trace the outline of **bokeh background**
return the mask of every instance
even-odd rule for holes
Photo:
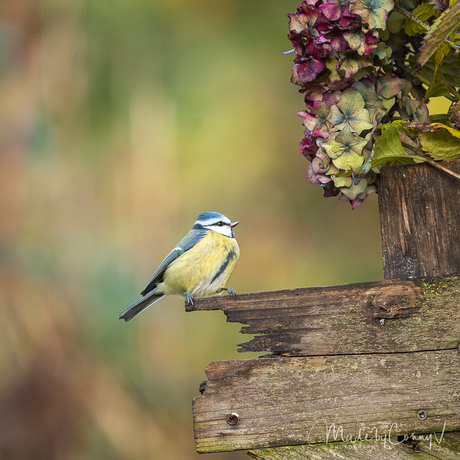
[[[321,187],[310,185],[306,178],[307,161],[298,153],[303,127],[296,113],[303,108],[303,97],[289,80],[292,56],[282,54],[289,48],[286,13],[294,12],[299,1],[259,0],[0,0],[0,459],[5,460],[196,459],[190,406],[210,361],[254,357],[236,353],[240,326],[226,323],[222,312],[185,313],[181,299],[165,299],[128,324],[116,319],[121,310],[137,298],[156,266],[190,228],[199,212],[215,210],[241,222],[236,231],[242,256],[229,285],[242,292],[377,280],[383,277],[376,195],[355,210],[335,198],[322,198]],[[247,459],[245,452],[207,455],[209,459]]]

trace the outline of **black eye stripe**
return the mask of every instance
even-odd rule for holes
[[[221,227],[226,226],[230,226],[230,224],[222,221],[217,222],[203,225],[206,227],[210,227],[215,226]]]

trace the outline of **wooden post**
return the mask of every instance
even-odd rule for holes
[[[460,184],[458,180],[426,164],[383,167],[379,181],[379,203],[383,262],[385,279],[405,279],[419,277],[449,275],[460,271]],[[442,164],[456,173],[460,173],[460,160],[451,160]]]
[[[431,458],[436,450],[436,458],[459,458],[459,434],[446,432],[460,431],[460,308],[460,265],[460,238],[458,234],[460,219],[459,183],[426,165],[383,168],[379,185],[383,256],[386,281],[237,295],[236,299],[225,297],[197,299],[193,310],[224,310],[228,320],[244,323],[241,333],[258,334],[255,338],[241,345],[239,351],[267,351],[273,354],[264,358],[211,363],[207,371],[208,380],[203,395],[194,399],[193,410],[196,444],[198,452],[213,452],[247,449],[254,458],[268,459],[301,458],[325,459],[347,457],[361,459],[401,459],[417,451],[417,458]],[[400,444],[395,436],[417,434],[410,443]],[[445,162],[447,167],[460,171],[460,160]]]

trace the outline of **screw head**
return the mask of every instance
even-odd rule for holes
[[[417,414],[417,418],[422,421],[426,420],[428,415],[426,410],[419,410]]]
[[[234,426],[238,423],[239,419],[239,415],[235,412],[232,413],[227,415],[227,416],[226,420],[228,425],[233,426]]]

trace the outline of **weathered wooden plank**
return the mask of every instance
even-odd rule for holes
[[[450,276],[445,279],[408,280],[423,276],[451,275],[460,271],[460,249],[458,231],[460,220],[460,183],[426,165],[384,168],[380,177],[379,191],[385,282],[314,288],[238,295],[236,299],[221,297],[197,300],[194,310],[224,310],[228,321],[248,324],[240,332],[248,334],[262,334],[241,347],[239,351],[276,351],[290,355],[306,356],[344,354],[350,356],[317,356],[313,358],[275,358],[210,364],[206,392],[194,402],[195,432],[198,452],[207,452],[283,445],[288,447],[271,448],[251,452],[266,460],[308,458],[400,459],[412,456],[406,446],[396,446],[389,453],[382,441],[356,441],[356,436],[388,436],[391,427],[392,434],[418,432],[428,436],[443,429],[459,429],[458,410],[459,388],[457,350],[375,355],[352,355],[363,353],[380,353],[451,349],[459,344],[459,276]],[[426,442],[420,444],[422,453],[413,454],[420,459],[431,458],[448,459],[459,458],[459,433],[449,433],[444,438],[449,444],[427,449]],[[336,428],[355,439],[353,443],[291,445],[321,441],[321,434],[314,430],[331,426],[330,419]],[[413,416],[418,406],[428,411],[428,418],[421,422]],[[237,425],[229,425],[225,419],[233,412],[239,413]],[[460,159],[443,164],[460,173]],[[387,283],[396,279],[406,279],[401,282]]]
[[[424,350],[453,349],[460,343],[460,274],[451,277],[408,280],[398,280],[253,293],[238,295],[234,298],[219,296],[197,299],[193,307],[188,310],[211,310],[222,309],[227,316],[227,321],[247,324],[240,331],[245,334],[259,334],[247,343],[240,344],[239,351],[254,351],[277,352],[299,356],[401,352]]]
[[[386,438],[368,441],[336,442],[325,444],[316,444],[252,450],[248,453],[250,457],[262,460],[280,460],[284,459],[295,460],[345,459],[362,460],[405,460],[412,458],[419,460],[456,460],[460,458],[460,433],[444,433],[433,433],[415,436],[415,440],[407,444],[398,441],[397,437]]]
[[[417,165],[387,166],[381,170],[378,192],[384,271],[385,279],[391,279],[449,275],[460,271],[460,248],[459,239],[460,217],[460,181],[426,164]],[[449,160],[441,164],[456,172],[460,172],[460,160]]]
[[[415,433],[436,433],[460,430],[460,350],[452,350],[373,355],[330,356],[326,357],[266,358],[213,362],[206,371],[208,379],[204,393],[193,401],[193,417],[197,451],[202,453],[326,442],[359,438]],[[236,425],[229,424],[226,418],[233,413],[238,414]],[[418,420],[417,415],[423,409],[427,414],[426,420]]]

